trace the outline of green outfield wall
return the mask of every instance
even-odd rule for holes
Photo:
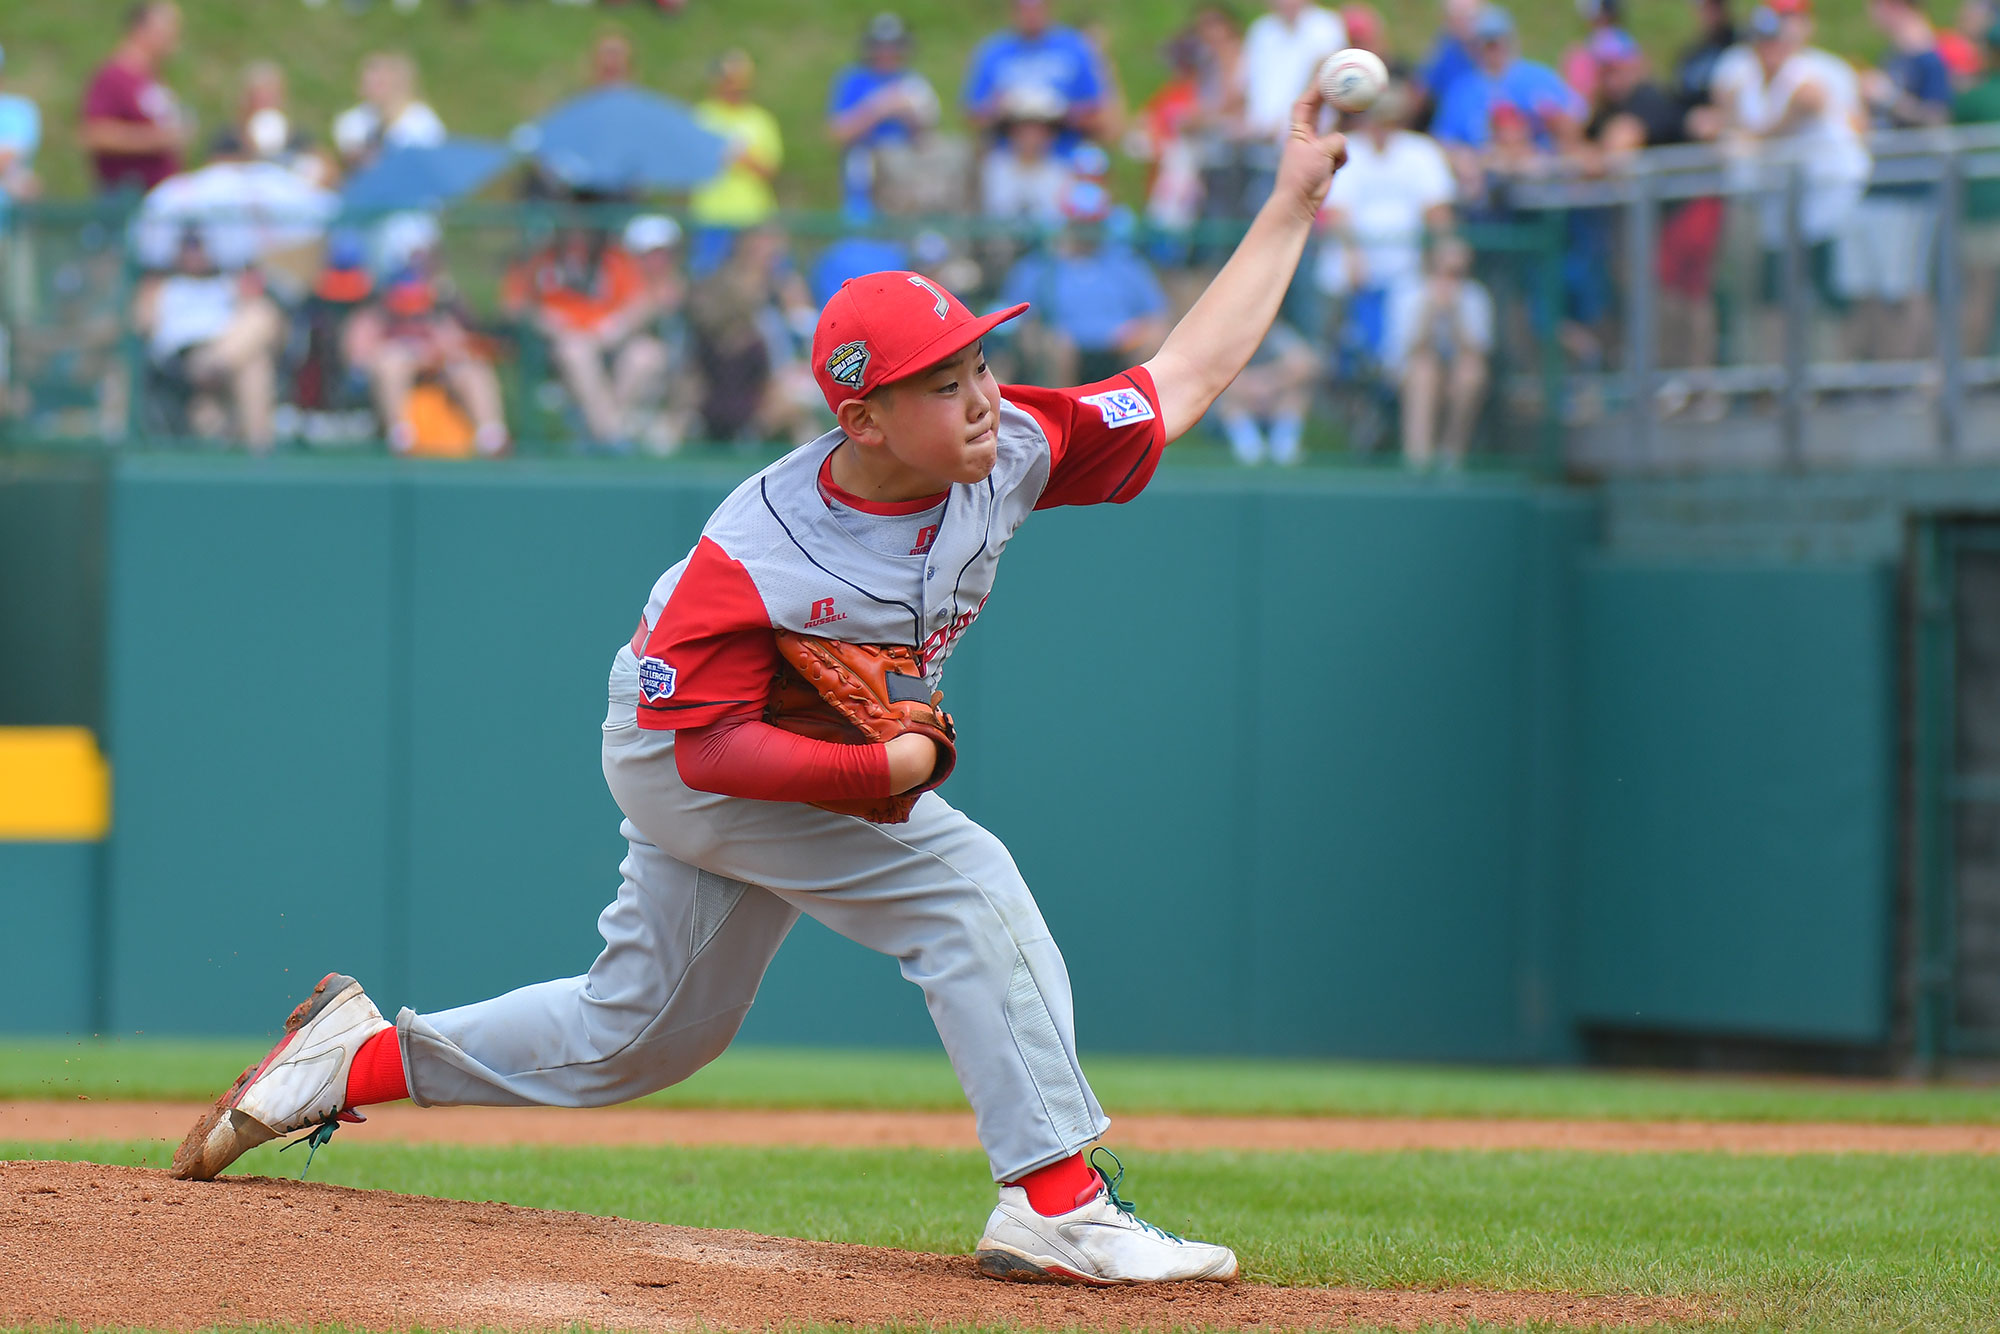
[[[1136,504],[1038,515],[1013,542],[992,602],[955,657],[945,685],[962,731],[960,767],[944,794],[1005,838],[1037,893],[1072,968],[1082,1041],[1099,1050],[1285,1052],[1444,1059],[1562,1059],[1577,1053],[1580,1024],[1877,1039],[1888,1021],[1892,700],[1890,584],[1877,566],[1620,564],[1599,552],[1594,499],[1522,481],[1477,479],[1454,487],[1371,473],[1256,474],[1170,467]],[[119,462],[103,485],[101,613],[102,669],[94,700],[116,783],[111,840],[65,870],[0,844],[0,940],[75,963],[56,980],[0,988],[0,1030],[175,1033],[264,1032],[328,968],[360,975],[386,1003],[438,1009],[588,966],[623,844],[597,765],[605,673],[659,572],[678,558],[742,469],[517,463],[477,466],[166,457]],[[770,1041],[903,1045],[934,1041],[918,994],[883,960],[803,922],[773,968],[745,1036]]]
[[[107,473],[104,468],[76,461],[0,457],[0,725],[78,725],[98,728],[102,725]]]
[[[1610,1026],[1857,1044],[1887,1040],[1891,1000],[1896,779],[1893,586],[1886,568],[1855,563],[1675,565],[1614,559],[1587,561],[1582,577],[1584,656],[1573,895],[1568,913],[1573,1009],[1580,1021]]]

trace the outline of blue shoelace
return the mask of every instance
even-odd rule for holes
[[[1138,1217],[1135,1203],[1122,1198],[1118,1193],[1124,1174],[1122,1162],[1114,1152],[1100,1145],[1093,1148],[1088,1161],[1103,1181],[1107,1200],[1116,1208],[1145,1230],[1177,1243],[1184,1243],[1185,1239]],[[1096,1162],[1099,1153],[1106,1155],[1114,1165],[1114,1171],[1108,1173]]]
[[[305,1135],[298,1137],[281,1147],[281,1153],[301,1143],[308,1144],[308,1155],[300,1174],[299,1180],[305,1180],[318,1148],[329,1142],[340,1123],[338,1115],[327,1119]]]

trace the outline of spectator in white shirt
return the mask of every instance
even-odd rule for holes
[[[1062,201],[1074,175],[1071,165],[1055,151],[1068,108],[1061,95],[1043,84],[1022,84],[1009,89],[1000,100],[999,142],[990,150],[981,168],[982,210],[987,217],[1007,221],[1059,225],[1063,222]]]
[[[1272,0],[1269,11],[1250,23],[1243,49],[1244,118],[1249,134],[1265,138],[1274,146],[1281,143],[1290,129],[1290,108],[1311,82],[1325,57],[1348,46],[1345,23],[1337,13],[1297,0]]]
[[[1406,84],[1391,84],[1372,109],[1349,118],[1347,164],[1336,176],[1320,217],[1325,233],[1315,277],[1323,294],[1346,301],[1369,351],[1380,357],[1381,303],[1391,289],[1421,272],[1425,232],[1442,232],[1450,228],[1456,186],[1449,161],[1440,146],[1428,136],[1404,128],[1414,100]]]
[[[243,70],[235,130],[253,158],[283,166],[313,185],[327,185],[331,179],[330,164],[314,151],[309,139],[289,118],[287,81],[283,68],[273,61],[257,60]]]
[[[222,437],[233,416],[236,438],[253,452],[266,453],[273,444],[277,352],[283,337],[283,320],[275,305],[264,296],[255,272],[222,273],[205,249],[199,228],[187,227],[182,234],[172,270],[144,282],[137,293],[133,324],[144,338],[150,362],[164,382],[176,382],[186,393],[186,429],[202,437]]]
[[[360,103],[338,115],[333,126],[333,141],[344,163],[351,169],[367,165],[386,147],[437,145],[447,137],[444,125],[433,109],[417,98],[416,66],[409,56],[399,52],[380,52],[364,58],[359,75]]]
[[[1810,46],[1811,20],[1797,5],[1787,4],[1783,10],[1761,5],[1748,17],[1746,43],[1725,53],[1716,66],[1713,89],[1725,140],[1765,149],[1748,163],[1766,157],[1781,163],[1799,163],[1805,177],[1799,224],[1806,248],[1806,269],[1813,288],[1825,305],[1838,311],[1845,302],[1833,283],[1834,243],[1858,205],[1871,170],[1871,157],[1858,129],[1862,113],[1858,75],[1842,58]],[[1758,296],[1773,305],[1781,299],[1786,228],[1783,190],[1767,187],[1757,210],[1763,255]],[[1775,350],[1777,329],[1769,317],[1763,340]]]
[[[1488,380],[1488,363],[1493,344],[1494,314],[1490,294],[1470,274],[1472,251],[1460,238],[1447,236],[1432,246],[1427,274],[1412,275],[1401,283],[1390,297],[1387,338],[1390,367],[1400,381],[1403,448],[1405,465],[1423,469],[1439,456],[1448,468],[1463,464]],[[1443,430],[1438,430],[1439,409],[1443,410]]]
[[[1245,36],[1241,62],[1245,175],[1247,187],[1243,197],[1246,215],[1272,191],[1280,149],[1290,131],[1290,109],[1313,81],[1324,58],[1347,46],[1346,24],[1338,14],[1300,0],[1271,0],[1269,10],[1252,22]],[[1308,277],[1316,266],[1315,250],[1310,240],[1282,309],[1282,317],[1300,329],[1319,329],[1324,321]]]

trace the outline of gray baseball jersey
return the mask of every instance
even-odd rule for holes
[[[1108,1125],[1077,1064],[1067,969],[1018,870],[1000,842],[932,791],[919,800],[908,823],[887,828],[808,805],[694,791],[679,777],[673,732],[760,709],[777,663],[772,628],[917,648],[932,684],[993,590],[998,556],[1033,509],[1131,499],[1149,480],[1164,443],[1155,388],[1143,369],[1079,390],[1003,389],[995,468],[987,479],[902,505],[871,505],[833,486],[829,464],[839,432],[807,444],[746,481],[715,511],[694,551],[657,581],[634,639],[615,655],[604,735],[604,768],[629,840],[620,893],[598,922],[606,945],[589,972],[439,1014],[398,1016],[411,1094],[418,1103],[599,1105],[631,1099],[682,1080],[727,1047],[750,1004],[766,966],[800,911],[898,962],[920,986],[971,1106],[996,1180],[1012,1180],[1089,1145]]]

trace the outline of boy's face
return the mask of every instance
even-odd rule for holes
[[[942,484],[975,483],[989,476],[997,459],[998,386],[983,355],[983,344],[975,344],[935,366],[882,387],[868,399],[871,419],[879,434],[879,446],[907,469]]]

